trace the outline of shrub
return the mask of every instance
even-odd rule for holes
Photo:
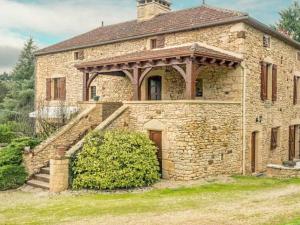
[[[7,165],[18,165],[22,163],[22,156],[24,148],[28,146],[32,148],[39,144],[39,140],[30,138],[18,138],[20,139],[15,139],[12,143],[5,147],[0,151],[0,167]]]
[[[148,186],[159,180],[159,166],[156,154],[156,148],[146,135],[137,132],[117,131],[110,131],[102,133],[93,132],[86,138],[82,152],[78,154],[74,162],[73,169],[73,173],[74,177],[73,182],[73,188],[78,189],[84,188],[89,189],[116,189]]]
[[[28,146],[32,148],[39,144],[40,140],[29,138],[18,138],[20,139],[15,139],[12,143],[0,150],[0,190],[6,190],[11,188],[15,188],[25,183],[27,175],[25,169],[22,165],[22,156],[24,148]]]
[[[0,167],[0,190],[6,190],[19,187],[19,186],[24,184],[26,180],[27,176],[26,172],[24,167],[20,165],[7,165]]]

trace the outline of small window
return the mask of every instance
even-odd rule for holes
[[[74,52],[74,60],[83,60],[84,58],[84,52],[85,51],[82,50]]]
[[[203,97],[203,79],[197,79],[196,82],[196,97]]]
[[[272,47],[271,46],[271,37],[268,35],[264,35],[263,38],[263,47],[268,48]]]
[[[261,98],[263,101],[268,100],[272,100],[273,102],[277,101],[277,71],[278,69],[277,65],[272,64],[264,62],[261,62]]]
[[[271,150],[275,150],[279,145],[279,127],[275,127],[277,128],[272,128],[271,133]]]
[[[298,105],[299,104],[300,94],[300,77],[296,76],[294,76],[294,88],[293,99],[294,105]]]
[[[96,87],[97,86],[91,86],[91,99],[93,99],[97,96]]]
[[[152,49],[156,49],[157,47],[157,39],[151,39],[150,42],[150,48]]]

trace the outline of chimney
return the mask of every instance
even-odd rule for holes
[[[138,21],[143,21],[148,20],[158,15],[163,13],[167,13],[171,11],[171,2],[168,0],[137,0],[137,15]]]

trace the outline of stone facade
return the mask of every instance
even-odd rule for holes
[[[163,161],[163,177],[168,179],[185,180],[197,179],[203,177],[224,174],[241,174],[242,150],[241,152],[242,144],[241,133],[242,127],[242,110],[240,102],[228,102],[224,101],[220,102],[200,101],[163,101],[161,102],[126,102],[123,104],[129,106],[126,112],[112,123],[107,129],[124,129],[135,130],[147,133],[151,130],[158,130],[162,131],[163,139],[162,143]]]

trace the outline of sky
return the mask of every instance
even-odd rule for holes
[[[19,54],[26,40],[30,37],[34,39],[39,48],[46,47],[95,28],[101,26],[102,20],[107,25],[134,19],[136,18],[136,0],[0,0],[0,73],[5,71],[9,72],[16,63]],[[279,18],[278,12],[283,9],[288,7],[294,0],[205,0],[206,4],[214,6],[232,9],[247,12],[253,17],[268,25],[276,23]],[[172,0],[172,10],[178,10],[202,5],[202,0]]]

